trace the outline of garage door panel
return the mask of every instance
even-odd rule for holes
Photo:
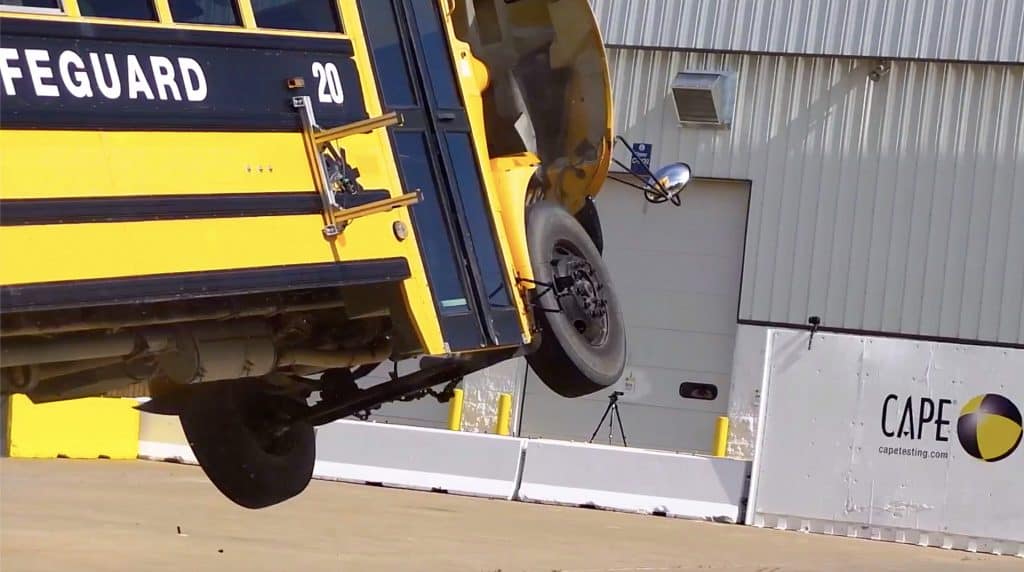
[[[682,369],[664,368],[631,365],[626,370],[622,387],[626,400],[637,403],[671,407],[677,409],[691,411],[718,412],[727,407],[730,377],[729,373],[712,372]],[[719,394],[714,399],[708,400],[681,397],[679,391],[680,385],[685,382],[698,383],[714,386]]]
[[[741,268],[735,261],[715,256],[706,256],[682,253],[670,255],[634,250],[608,250],[605,255],[614,282],[623,296],[632,295],[635,290],[650,287],[678,292],[689,292],[701,294],[713,294],[731,290],[722,285],[738,284]]]
[[[667,368],[677,368],[690,370],[727,373],[731,371],[733,347],[733,336],[643,328],[627,328],[628,342],[628,360],[631,365]]]
[[[624,398],[620,403],[620,414],[629,446],[678,451],[706,451],[711,447],[716,419],[720,414],[716,412],[685,410],[664,406],[653,406],[629,401]],[[536,398],[529,401],[529,407],[524,410],[522,436],[584,441],[590,437],[607,405],[607,399],[576,400]],[[598,432],[595,443],[608,443],[607,419]],[[617,423],[613,433],[613,444],[620,443]]]
[[[678,292],[652,289],[637,289],[636,293],[621,299],[625,319],[628,326],[687,331],[704,331],[717,334],[732,335],[736,329],[736,298],[729,294],[714,294],[692,293],[681,297]]]
[[[685,233],[680,230],[668,233],[656,226],[645,225],[634,227],[617,223],[613,225],[605,224],[606,213],[602,213],[602,227],[605,234],[613,237],[612,242],[606,242],[606,248],[611,249],[647,250],[669,253],[689,253],[734,258],[733,250],[742,246],[742,242],[729,235],[732,229],[717,225],[714,221],[700,220],[689,221],[682,217],[675,221],[676,226],[689,225],[697,228],[687,228]]]
[[[628,335],[627,365],[623,377],[613,388],[624,392],[622,412],[630,445],[675,450],[710,450],[716,418],[726,412],[734,349],[749,192],[748,183],[696,180],[685,192],[682,208],[646,203],[641,193],[617,183],[608,184],[597,200],[605,238],[605,255],[622,307]],[[558,397],[531,374],[527,383],[522,420],[523,435],[586,440],[607,404],[608,390],[575,401]],[[719,395],[713,400],[685,399],[679,395],[680,384],[687,381],[714,385]],[[606,440],[607,428],[602,428],[601,436]]]
[[[733,231],[745,224],[747,190],[745,186],[730,182],[720,182],[705,180],[697,180],[684,192],[682,207],[672,207],[647,203],[640,192],[618,183],[612,183],[596,198],[601,215],[608,214],[609,228],[626,239],[636,236],[635,231],[645,232],[644,237],[654,236],[684,238],[703,235],[717,235],[730,240],[738,239]]]
[[[656,406],[663,406],[692,411],[718,412],[727,407],[730,374],[724,373],[630,365],[623,374],[623,382],[612,389],[624,392],[623,400],[634,403]],[[539,397],[571,403],[579,401],[594,401],[606,406],[610,390],[572,399],[562,398],[547,388],[531,369],[528,374],[527,399],[533,399]],[[684,398],[679,395],[679,385],[684,382],[692,382],[713,385],[718,389],[718,396],[712,400],[703,400]]]
[[[688,190],[681,208],[669,208],[664,205],[649,205],[639,194],[628,189],[610,189],[599,196],[598,206],[606,236],[612,239],[608,244],[608,248],[654,248],[679,252],[698,252],[735,257],[735,248],[742,248],[745,226],[747,189],[732,183],[710,183],[702,181],[695,183],[695,190]]]

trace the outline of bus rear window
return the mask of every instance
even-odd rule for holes
[[[240,25],[240,20],[234,0],[170,0],[169,5],[173,20],[180,23],[210,24],[217,25]]]
[[[339,18],[335,10],[333,0],[252,0],[252,6],[257,26],[267,28],[324,32],[340,32]]]
[[[78,0],[80,11],[83,16],[144,20],[158,20],[151,0]]]

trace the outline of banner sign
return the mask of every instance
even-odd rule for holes
[[[647,176],[650,168],[653,149],[652,145],[648,143],[636,143],[632,145],[632,153],[630,161],[631,169],[632,173],[640,175]]]
[[[1024,409],[1024,350],[817,333],[810,351],[807,347],[807,332],[777,330],[770,333],[770,358],[753,504],[754,520],[768,526],[827,528],[842,524],[871,530],[862,534],[907,541],[1007,553],[1024,553],[1024,498],[1018,481],[1024,472],[1022,413]]]

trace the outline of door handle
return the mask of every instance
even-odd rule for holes
[[[455,112],[440,112],[436,115],[439,121],[450,122],[455,120],[457,116]]]

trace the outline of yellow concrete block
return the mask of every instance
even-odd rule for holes
[[[9,451],[10,457],[31,458],[55,458],[59,456],[78,459],[108,458],[115,459],[137,459],[138,449],[140,414],[134,407],[137,403],[134,399],[112,398],[89,398],[42,404],[34,404],[24,395],[14,395],[10,401]]]

